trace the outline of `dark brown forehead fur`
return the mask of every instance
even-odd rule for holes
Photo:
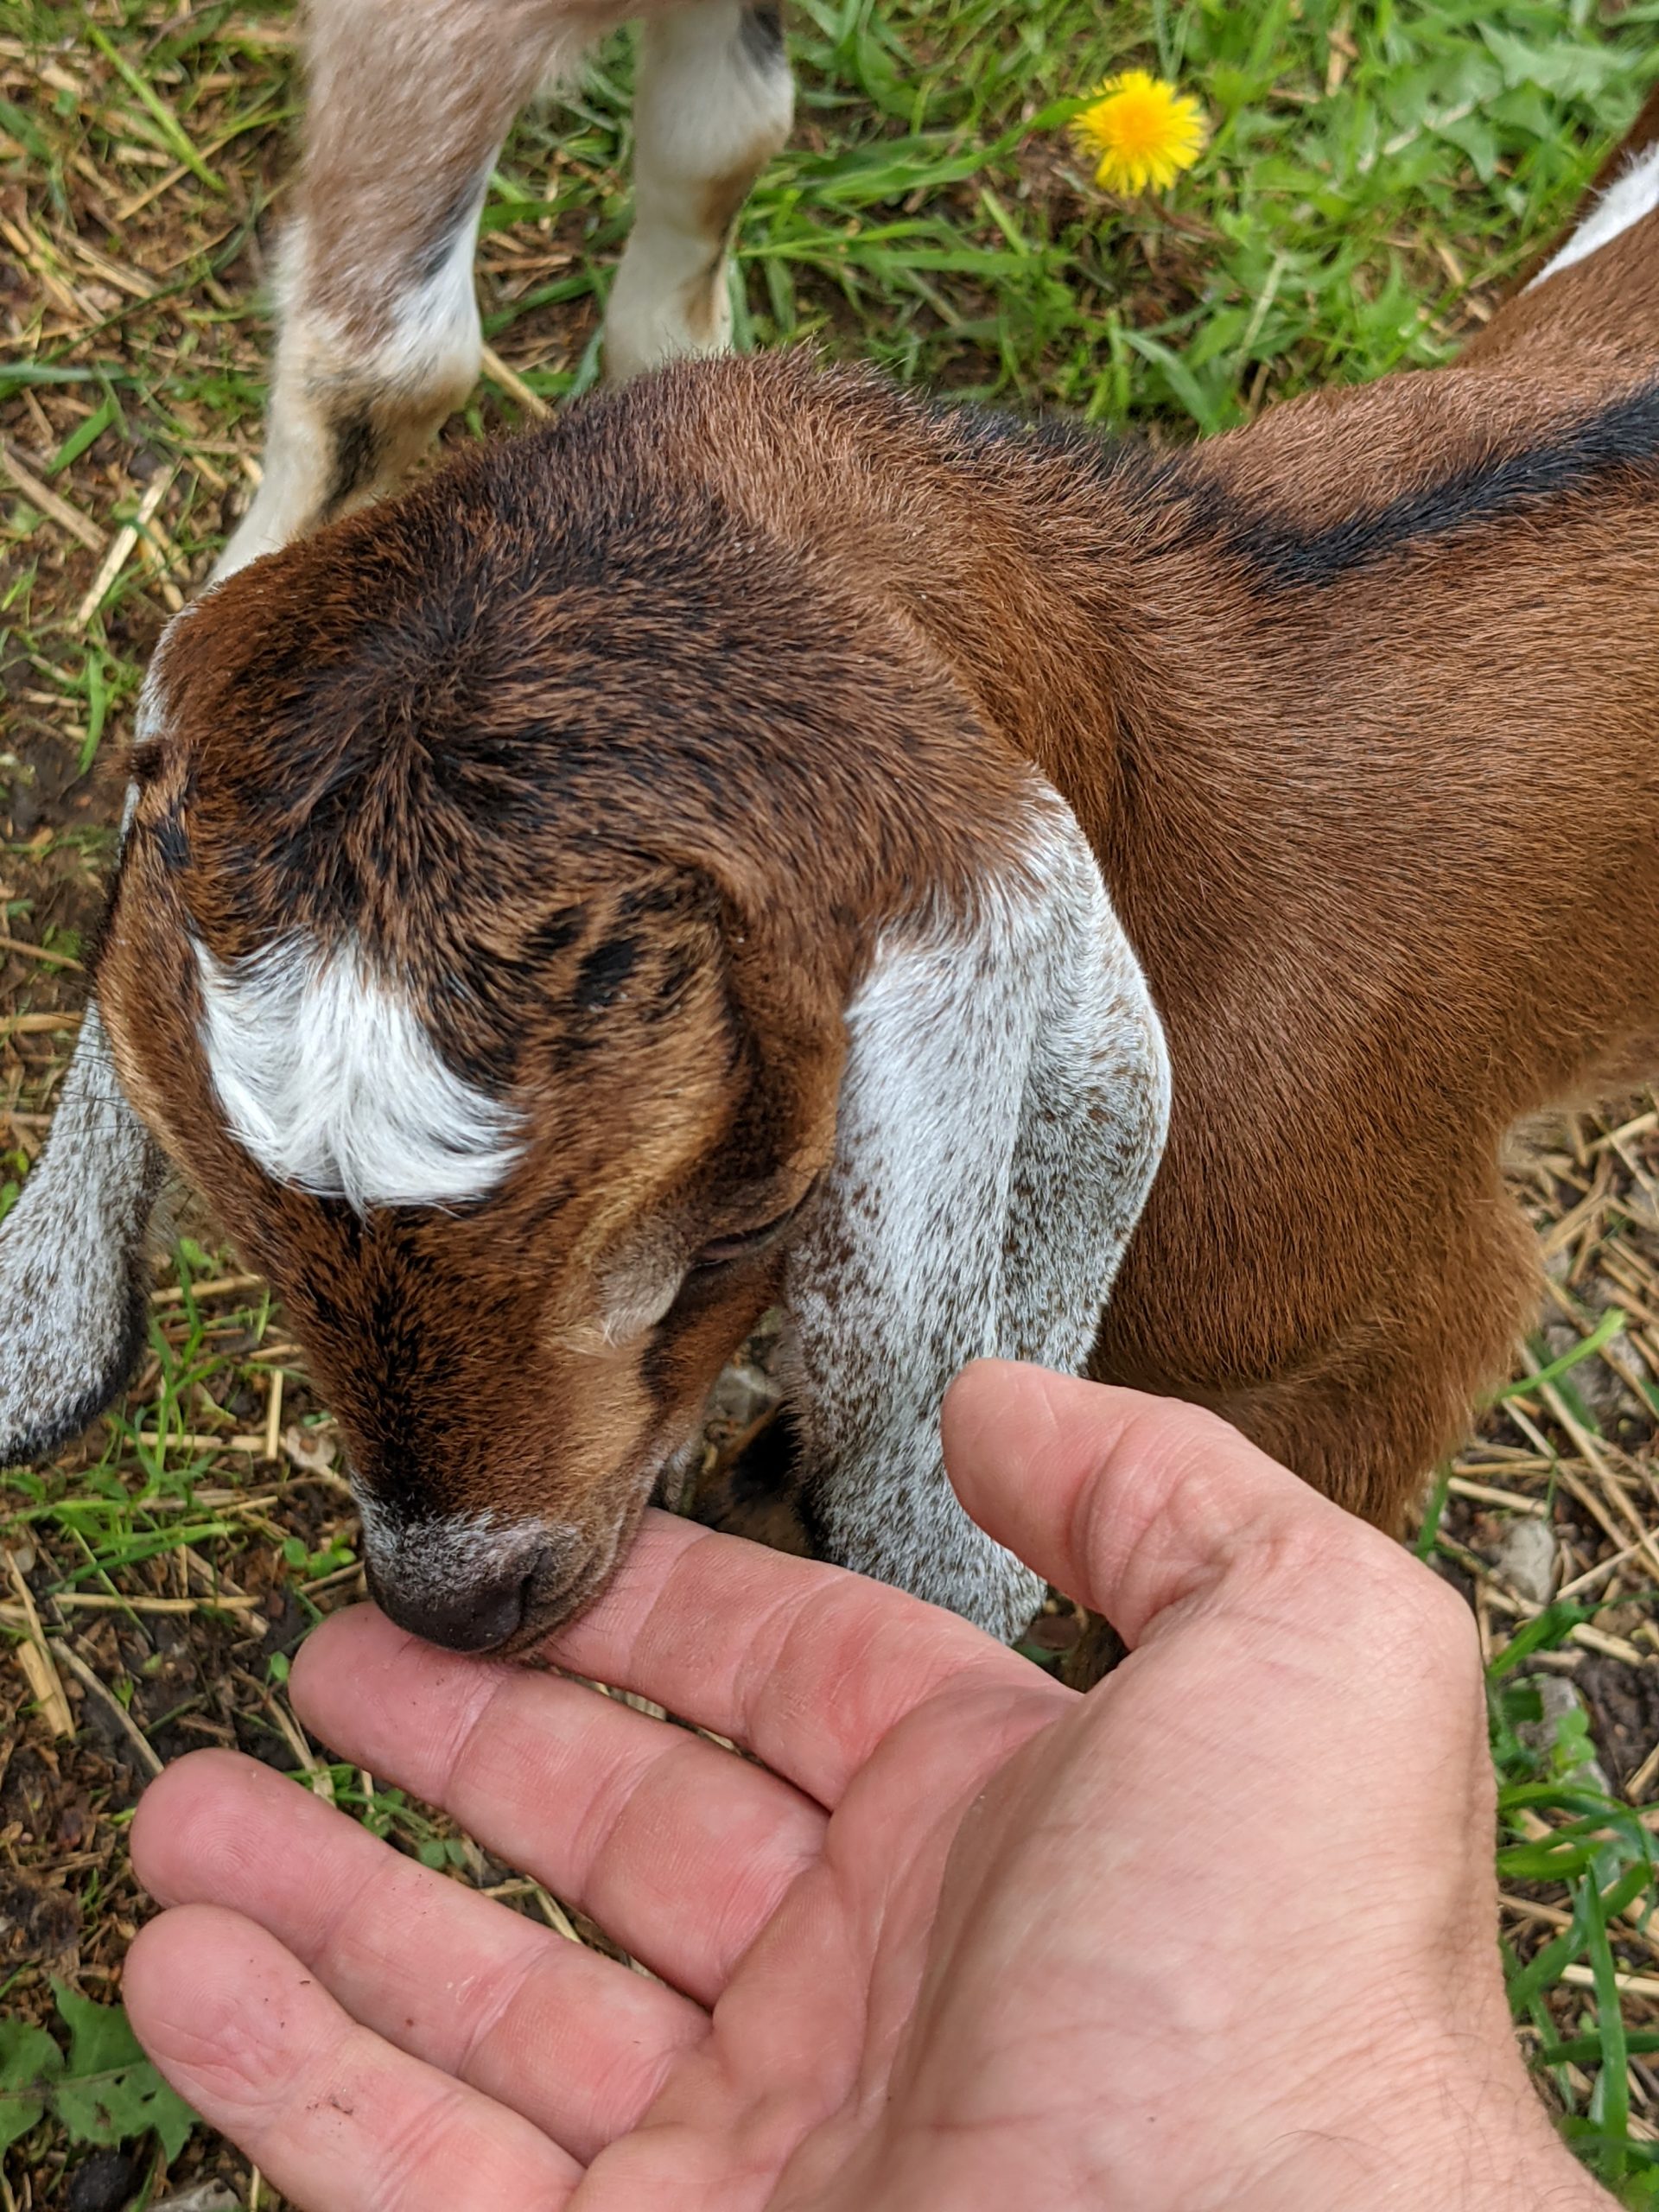
[[[331,945],[349,932],[413,992],[447,1058],[494,1091],[512,1082],[531,999],[563,1007],[564,1055],[671,1013],[723,908],[747,908],[784,931],[805,904],[813,920],[791,957],[804,975],[844,986],[855,950],[849,917],[893,901],[877,887],[922,880],[920,828],[934,811],[942,756],[975,741],[970,712],[915,641],[751,524],[673,454],[674,409],[647,387],[578,408],[537,435],[480,451],[416,489],[236,575],[181,622],[165,648],[165,733],[135,763],[146,791],[134,838],[166,874],[195,934],[221,960],[238,960],[289,930]],[[929,873],[950,865],[949,830],[928,838]],[[803,902],[801,869],[815,872],[814,897]]]

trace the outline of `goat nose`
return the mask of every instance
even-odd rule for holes
[[[509,1639],[522,1626],[538,1559],[519,1553],[499,1570],[482,1577],[476,1573],[443,1587],[416,1585],[371,1574],[371,1588],[378,1605],[397,1624],[429,1643],[455,1651],[477,1652],[491,1649]]]

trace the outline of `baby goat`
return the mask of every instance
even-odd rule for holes
[[[1659,559],[1659,149],[1619,175],[1577,237],[1455,366],[1300,399],[1192,453],[1159,459],[1065,429],[925,408],[868,377],[781,360],[683,365],[591,403],[240,574],[175,620],[149,674],[114,905],[76,1075],[0,1249],[0,1451],[18,1454],[67,1433],[124,1374],[160,1142],[273,1281],[348,1440],[375,1592],[397,1618],[452,1645],[518,1649],[588,1599],[614,1567],[653,1485],[693,1439],[712,1378],[763,1308],[782,1302],[807,1503],[825,1553],[1013,1632],[1039,1592],[958,1510],[938,1462],[936,1414],[948,1377],[976,1353],[1017,1354],[1211,1403],[1351,1509],[1393,1523],[1534,1306],[1536,1258],[1497,1166],[1517,1116],[1649,1072],[1659,1059],[1659,636],[1645,620]]]
[[[588,45],[626,19],[642,17],[636,74],[633,226],[608,299],[605,345],[607,373],[624,377],[675,356],[721,351],[729,332],[726,254],[730,232],[755,176],[788,137],[793,99],[778,7],[722,0],[308,0],[305,148],[280,262],[282,313],[261,489],[219,566],[225,575],[395,484],[448,412],[464,401],[478,373],[481,341],[473,283],[474,241],[491,170],[510,123],[540,83],[568,74]]]

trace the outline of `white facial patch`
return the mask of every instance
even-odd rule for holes
[[[451,1071],[397,988],[370,972],[354,942],[324,950],[289,934],[237,966],[222,965],[203,945],[196,948],[203,1006],[200,1036],[231,1134],[273,1179],[348,1202],[359,1211],[375,1205],[440,1205],[481,1198],[500,1184],[518,1156],[518,1117]]]
[[[1554,275],[1594,254],[1659,206],[1659,143],[1637,156],[1599,199],[1591,213],[1559,251],[1526,289],[1532,289]]]

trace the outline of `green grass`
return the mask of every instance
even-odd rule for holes
[[[1567,1897],[1568,1926],[1527,1956],[1505,1942],[1504,1963],[1511,2009],[1517,2024],[1531,2028],[1534,2066],[1548,2075],[1563,2112],[1562,2129],[1586,2164],[1632,2207],[1659,2204],[1659,2164],[1650,2143],[1632,2139],[1629,2060],[1659,2051],[1659,2028],[1630,2026],[1618,1982],[1619,1916],[1630,1912],[1649,1925],[1656,1897],[1656,1841],[1651,1828],[1635,1810],[1586,1782],[1584,1768],[1594,1751],[1580,1715],[1557,1726],[1554,1743],[1541,1751],[1522,1742],[1516,1726],[1540,1718],[1536,1688],[1514,1679],[1504,1656],[1492,1666],[1493,1746],[1500,1780],[1499,1880],[1505,1885],[1560,1885]],[[1587,1962],[1592,1981],[1575,2030],[1565,2035],[1547,1999],[1566,1973]],[[1574,1622],[1563,1617],[1533,1649],[1548,1649]],[[1594,2069],[1587,2097],[1573,2070]]]
[[[747,211],[733,284],[739,343],[807,342],[912,382],[1173,440],[1228,428],[1298,390],[1446,359],[1567,214],[1659,70],[1659,0],[1602,16],[1584,4],[1099,4],[1096,0],[800,0],[791,13],[800,124]],[[84,527],[79,534],[0,471],[0,933],[78,957],[118,804],[117,759],[145,658],[165,613],[198,582],[249,489],[270,340],[262,257],[298,102],[285,10],[258,0],[0,0],[0,257],[16,257],[0,288],[0,439]],[[50,1642],[69,1643],[108,1692],[79,1695],[75,1738],[55,1744],[16,1666],[0,1666],[18,1738],[0,1807],[0,1878],[65,1884],[75,1912],[73,1974],[106,1996],[139,1912],[122,1840],[138,1776],[111,1709],[167,1751],[228,1739],[296,1768],[285,1656],[318,1613],[353,1591],[355,1522],[329,1455],[328,1428],[263,1295],[198,1287],[234,1263],[186,1241],[152,1317],[149,1365],[132,1401],[54,1468],[0,1474],[0,1537],[22,1560]],[[1659,2005],[1618,1984],[1659,1974],[1652,1861],[1656,1815],[1587,1782],[1583,1715],[1540,1738],[1535,1669],[1659,1663],[1640,1557],[1533,1622],[1506,1591],[1497,1550],[1506,1516],[1446,1486],[1422,1549],[1474,1579],[1493,1664],[1493,1740],[1501,1780],[1506,1966],[1522,2039],[1580,2154],[1632,2205],[1659,2206]],[[480,288],[490,343],[532,392],[556,403],[594,381],[602,302],[626,224],[629,48],[613,41],[570,99],[523,118],[500,159],[485,213]],[[1544,1381],[1520,1371],[1460,1473],[1548,1512],[1580,1576],[1605,1567],[1616,1547],[1580,1494],[1603,1481],[1560,1414],[1626,1465],[1649,1522],[1658,1347],[1602,1320],[1647,1263],[1642,1177],[1659,1170],[1650,1132],[1626,1144],[1552,1321],[1573,1340],[1533,1346]],[[1135,62],[1177,79],[1205,105],[1214,134],[1202,163],[1166,198],[1119,202],[1097,193],[1062,129],[1071,107],[1107,70]],[[1,1212],[29,1170],[71,1031],[38,1026],[77,999],[74,969],[0,955]],[[512,1878],[439,1817],[307,1752],[310,1783],[424,1859],[523,1901]],[[69,2148],[47,2120],[7,2156],[3,2174],[19,2207],[59,2202]],[[1541,1230],[1579,1205],[1593,1185],[1585,1124],[1526,1186]],[[1638,1368],[1636,1412],[1599,1422],[1584,1379],[1622,1344]],[[9,1967],[0,2013],[47,2020],[60,1955]],[[86,611],[103,546],[162,481],[164,491],[137,547]],[[168,2170],[168,2187],[217,2170],[249,2189],[242,2163],[200,2136]],[[453,437],[514,424],[517,403],[486,381]],[[278,1458],[262,1457],[274,1372],[283,1376]],[[155,2145],[138,2156],[134,2202],[162,2187]],[[189,1610],[122,1614],[85,1601],[119,1597]]]

